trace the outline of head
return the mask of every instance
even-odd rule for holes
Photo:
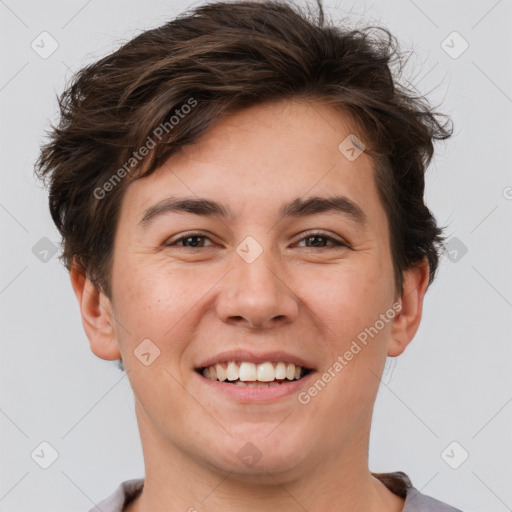
[[[401,57],[395,39],[385,30],[349,30],[327,24],[321,8],[317,19],[281,2],[221,2],[201,6],[156,29],[146,31],[101,60],[79,71],[60,99],[61,119],[36,163],[39,176],[50,181],[50,212],[63,238],[62,260],[69,270],[93,353],[105,359],[122,359],[151,435],[198,459],[213,460],[224,469],[232,469],[239,448],[249,441],[269,455],[269,467],[279,471],[331,453],[326,434],[338,445],[366,433],[385,357],[399,355],[413,338],[420,322],[423,297],[436,272],[443,236],[424,200],[425,172],[432,157],[434,140],[447,138],[451,131],[423,97],[418,97],[397,81]],[[308,369],[311,386],[330,371],[331,377],[317,393],[302,389],[302,399],[290,398],[254,407],[213,394],[210,404],[222,426],[191,398],[204,393],[200,371],[220,354],[235,350],[294,354]],[[269,437],[267,431],[295,407],[287,427]],[[313,238],[326,237],[319,245],[303,245]],[[140,351],[150,354],[148,365],[141,363]],[[168,198],[180,199],[171,206],[162,206]]]

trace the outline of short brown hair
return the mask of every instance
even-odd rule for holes
[[[111,54],[79,71],[59,99],[60,124],[52,130],[36,164],[36,173],[41,179],[50,178],[49,201],[51,215],[63,238],[62,260],[69,271],[74,261],[110,299],[112,290],[110,281],[113,245],[122,197],[128,183],[151,173],[180,148],[195,141],[222,116],[243,108],[271,101],[291,98],[325,101],[349,114],[360,131],[358,135],[375,163],[377,186],[390,224],[390,243],[397,287],[402,290],[404,270],[428,258],[431,283],[436,271],[443,240],[442,231],[424,202],[424,175],[433,155],[433,141],[448,138],[452,132],[450,119],[434,111],[425,99],[398,82],[397,74],[402,68],[403,56],[394,37],[385,28],[373,27],[358,30],[339,27],[325,21],[321,2],[317,16],[281,1],[222,1],[202,5],[157,28],[143,32]],[[145,147],[145,158],[134,158]]]

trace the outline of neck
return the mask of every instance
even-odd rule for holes
[[[391,492],[384,484],[372,476],[368,468],[368,451],[369,427],[359,430],[357,437],[346,442],[343,449],[333,450],[330,454],[322,454],[313,460],[306,460],[292,469],[279,472],[253,468],[245,474],[223,470],[202,459],[198,460],[158,437],[158,433],[149,430],[147,422],[138,417],[146,469],[143,493],[122,512],[166,512],[183,511],[196,512],[200,511],[217,512],[259,512],[263,510],[274,512],[285,510],[292,512],[318,512],[328,510],[340,512],[402,512],[404,500]]]

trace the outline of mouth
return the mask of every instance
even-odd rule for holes
[[[211,381],[224,383],[242,387],[251,387],[266,388],[278,386],[286,386],[294,382],[299,381],[307,376],[313,369],[298,365],[285,361],[268,361],[256,364],[248,361],[230,361],[226,362],[221,362],[202,367],[196,368],[195,371],[205,378]]]

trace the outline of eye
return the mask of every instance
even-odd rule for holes
[[[312,245],[306,245],[307,248],[328,248],[345,247],[349,248],[348,244],[347,244],[321,232],[311,232],[301,239],[299,243],[303,241],[312,241]],[[323,241],[332,242],[333,245],[329,246],[323,245]]]
[[[321,232],[310,232],[298,242],[300,243],[304,241],[313,241],[311,246],[306,243],[306,246],[301,246],[308,248],[331,249],[339,247],[345,247],[349,248],[349,245],[343,242]],[[164,246],[175,246],[184,247],[192,249],[197,249],[211,246],[214,244],[205,245],[204,242],[208,239],[211,243],[211,238],[201,233],[190,233],[171,242],[166,242]],[[326,242],[331,242],[331,245],[324,245]]]
[[[168,242],[164,245],[169,246],[175,246],[177,245],[181,247],[188,247],[193,249],[196,248],[204,247],[200,241],[201,239],[206,240],[211,240],[209,237],[200,233],[191,233],[177,239],[172,242]],[[180,243],[183,242],[183,245]]]

